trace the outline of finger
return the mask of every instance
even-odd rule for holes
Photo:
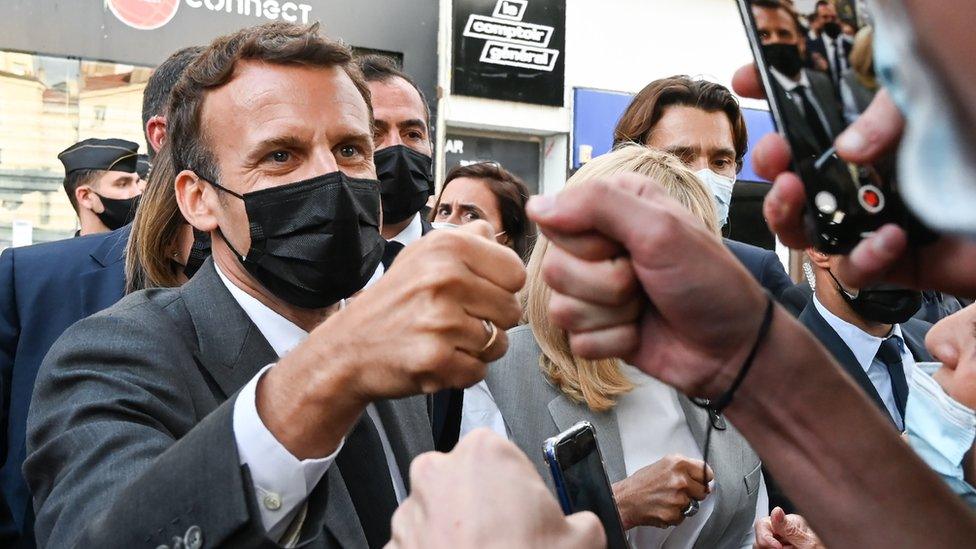
[[[772,530],[772,526],[769,518],[763,518],[758,520],[755,527],[756,531],[754,549],[782,549],[782,545],[775,537]]]
[[[576,234],[570,234],[554,232],[548,232],[543,228],[539,228],[550,244],[549,250],[557,247],[564,250],[570,254],[586,261],[600,261],[620,257],[627,254],[624,248],[619,244],[596,232],[591,232]]]
[[[780,174],[790,169],[792,163],[791,152],[788,142],[779,133],[769,133],[759,140],[753,152],[753,162],[756,173],[771,181],[775,180]]]
[[[472,276],[466,278],[463,283],[454,285],[450,289],[454,302],[460,305],[464,313],[472,317],[491,321],[497,326],[504,330],[515,326],[519,321],[522,315],[522,309],[514,293],[498,286],[488,280]]]
[[[765,94],[757,67],[754,62],[739,68],[735,73],[733,77],[732,83],[734,91],[741,96],[757,99],[765,99]]]
[[[635,323],[587,332],[569,334],[570,346],[574,355],[584,358],[594,360],[608,358],[619,358],[626,359],[634,354],[638,348],[640,339],[637,324]]]
[[[494,241],[463,231],[434,231],[422,240],[428,239],[427,247],[417,252],[430,254],[437,252],[461,261],[471,272],[513,293],[521,289],[525,282],[525,269],[521,259],[513,250]]]
[[[495,340],[484,350],[478,352],[477,357],[487,363],[497,360],[504,356],[506,354],[508,347],[508,340],[507,333],[503,330],[496,327],[496,331]]]
[[[793,249],[804,249],[810,245],[804,227],[805,192],[802,181],[794,174],[787,172],[779,175],[764,201],[763,212],[769,226],[784,244]]]
[[[497,353],[500,347],[507,339],[502,337],[506,331],[489,319],[490,324],[486,328],[485,321],[481,317],[462,314],[460,318],[450,331],[445,332],[445,336],[452,343],[454,347],[482,360],[491,357],[490,361],[498,358]]]
[[[836,275],[852,287],[860,288],[882,279],[891,270],[906,251],[908,245],[906,231],[895,225],[889,224],[882,227],[872,235],[858,243],[849,256],[841,258],[836,267]]]
[[[704,461],[700,460],[682,457],[675,467],[697,483],[703,485],[707,485],[714,477],[714,473],[710,466],[706,465]]]
[[[695,479],[688,477],[688,481],[685,486],[684,491],[689,497],[697,501],[702,501],[707,497],[709,493],[707,485]],[[700,469],[699,471],[699,477],[700,475]]]
[[[384,549],[410,549],[417,546],[411,538],[411,533],[423,532],[422,527],[423,522],[418,522],[420,513],[419,507],[412,499],[408,498],[394,512],[391,522],[391,539]]]
[[[549,246],[545,253],[542,272],[547,284],[555,291],[565,293],[570,287],[578,288],[579,292],[574,294],[577,298],[595,304],[614,306],[624,305],[634,300],[638,293],[638,284],[632,265],[628,259],[620,258],[601,261],[586,261],[557,246]]]
[[[570,539],[568,543],[562,543],[558,546],[564,547],[577,548],[605,548],[607,543],[605,532],[601,522],[595,514],[588,511],[573,514],[566,517],[566,521],[569,527],[570,533]]]
[[[487,366],[486,362],[461,349],[455,349],[450,353],[445,361],[434,368],[423,371],[417,373],[417,381],[422,391],[428,394],[447,388],[461,389],[470,387],[485,378],[487,371]],[[497,350],[492,356],[491,360],[496,359]],[[507,338],[503,344],[507,351]]]
[[[887,90],[882,88],[869,106],[836,140],[837,153],[844,159],[856,163],[871,163],[895,147],[899,143],[904,127],[904,117],[896,106]]]
[[[550,318],[555,324],[572,333],[587,332],[634,324],[640,317],[643,301],[635,295],[628,303],[618,306],[610,306],[596,305],[561,294],[555,293],[550,297],[549,310]]]

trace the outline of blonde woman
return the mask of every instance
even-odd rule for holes
[[[531,255],[523,298],[526,324],[508,332],[510,345],[507,355],[490,366],[486,382],[466,391],[461,435],[479,427],[489,427],[511,439],[533,458],[541,475],[550,482],[541,458],[542,441],[584,419],[594,424],[622,519],[632,545],[637,548],[725,548],[753,546],[753,521],[767,515],[768,503],[758,457],[742,436],[722,418],[715,418],[670,387],[617,360],[585,360],[572,355],[565,332],[551,324],[547,312],[551,292],[541,277],[542,261],[549,249],[549,242],[540,236]],[[571,187],[619,173],[635,172],[652,178],[720,240],[712,194],[681,162],[666,153],[631,144],[587,163],[565,185]],[[709,453],[709,478],[703,478],[702,455],[707,422],[714,421]],[[673,250],[677,253],[694,254],[696,250]]]

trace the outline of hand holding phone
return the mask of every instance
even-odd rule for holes
[[[581,511],[592,511],[600,520],[606,533],[608,549],[625,549],[629,547],[622,525],[616,504],[598,445],[594,428],[589,422],[582,421],[560,434],[545,441],[543,448],[544,457],[550,469],[560,503],[565,514],[569,515]]]

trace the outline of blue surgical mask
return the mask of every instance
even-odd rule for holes
[[[720,227],[724,227],[728,223],[729,210],[732,198],[735,180],[718,174],[710,169],[704,169],[695,173],[699,180],[703,182],[711,192],[715,199],[717,218]]]
[[[935,230],[976,237],[976,215],[972,212],[976,200],[976,155],[967,145],[951,107],[952,101],[925,61],[919,57],[915,33],[900,0],[874,0],[872,9],[876,22],[874,41],[875,64],[879,78],[905,117],[906,125],[899,151],[899,189],[905,201],[921,220]]]

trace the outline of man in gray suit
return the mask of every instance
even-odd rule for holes
[[[377,272],[382,254],[379,189],[375,176],[368,88],[346,47],[319,35],[317,27],[272,23],[219,38],[204,51],[173,91],[168,127],[177,171],[175,190],[181,213],[195,228],[212,234],[213,256],[183,288],[134,293],[108,310],[75,324],[56,342],[41,368],[29,419],[25,475],[35,498],[39,547],[235,546],[382,547],[390,538],[390,516],[406,494],[410,460],[433,446],[423,393],[473,384],[485,375],[486,362],[504,355],[508,342],[502,329],[516,323],[520,311],[514,295],[525,279],[521,262],[515,253],[491,241],[488,226],[434,235],[406,248],[389,274],[344,306]]]

